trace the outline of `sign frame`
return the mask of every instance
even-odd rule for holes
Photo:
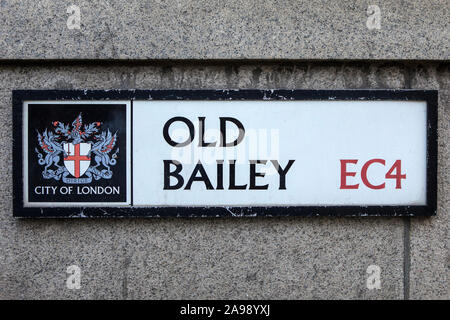
[[[13,196],[13,216],[24,218],[64,218],[97,217],[225,217],[285,216],[436,216],[437,206],[437,158],[438,90],[397,89],[353,89],[331,90],[264,90],[246,89],[244,90],[12,90],[13,124]],[[344,100],[367,100],[426,101],[427,134],[426,205],[376,206],[345,205],[341,206],[305,206],[231,207],[219,206],[197,207],[180,206],[156,207],[134,207],[130,206],[124,207],[71,207],[67,206],[53,207],[24,207],[23,181],[23,103],[30,100],[49,101],[79,101],[102,100],[106,101],[123,100],[131,100],[131,112],[134,100],[282,100],[321,100],[325,101]],[[133,140],[131,131],[131,167],[133,154]],[[131,195],[133,189],[131,176]],[[131,128],[133,119],[131,114]]]

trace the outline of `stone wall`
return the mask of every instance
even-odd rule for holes
[[[86,51],[84,57],[93,61],[31,60],[21,58],[40,57],[39,51],[33,52],[32,40],[26,50],[20,51],[11,44],[6,48],[0,46],[6,61],[0,62],[0,119],[3,125],[0,134],[0,169],[3,174],[0,184],[0,299],[99,299],[163,299],[167,298],[204,299],[212,298],[231,299],[415,299],[450,299],[449,280],[450,257],[448,247],[449,240],[450,174],[450,150],[448,142],[450,135],[450,66],[444,61],[337,61],[283,62],[234,60],[230,61],[197,61],[185,60],[144,61],[98,60],[103,53]],[[384,218],[380,217],[338,218],[252,218],[138,219],[18,219],[12,218],[12,111],[11,90],[16,89],[110,89],[114,88],[165,89],[243,89],[247,88],[268,89],[423,88],[439,90],[438,215],[430,218]],[[66,267],[76,264],[81,268],[82,286],[80,290],[66,289]],[[374,264],[381,267],[381,289],[370,290],[366,288],[367,267]],[[49,43],[42,53],[50,58],[60,55]],[[430,57],[443,58],[441,51],[431,51]],[[11,34],[19,38],[20,23],[18,29],[8,29]],[[14,3],[20,7],[25,1]]]
[[[2,0],[0,4],[0,59],[132,59],[137,60],[160,59],[280,59],[327,60],[331,59],[374,60],[448,60],[450,56],[449,45],[450,13],[448,0],[407,1],[403,0],[357,0],[335,1],[313,0],[91,0],[42,0],[37,3],[33,0]],[[67,27],[68,17],[67,8],[75,4],[80,10],[80,29]],[[370,20],[368,25],[368,16],[379,15],[379,30]],[[370,10],[370,5],[378,5],[378,11]]]

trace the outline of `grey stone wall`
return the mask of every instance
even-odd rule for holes
[[[352,0],[340,1],[306,0],[123,0],[1,0],[0,5],[0,59],[223,59],[362,59],[441,60],[450,58],[449,44],[450,38],[450,13],[448,0],[407,1],[393,0]],[[66,10],[71,4],[80,7],[81,18],[80,29],[69,29],[66,25],[69,15]],[[368,5],[378,5],[380,12],[380,29],[370,29],[366,26]]]
[[[132,299],[196,298],[251,299],[333,299],[450,299],[449,280],[450,258],[448,247],[449,239],[450,172],[449,124],[450,66],[444,62],[253,62],[135,62],[108,61],[74,62],[37,60],[0,62],[0,170],[2,177],[0,184],[0,299],[79,299],[83,298]],[[12,218],[12,140],[11,90],[16,89],[73,89],[140,88],[144,89],[243,88],[275,89],[280,88],[305,89],[380,88],[427,88],[439,90],[439,128],[438,215],[430,218],[383,218],[377,217],[337,218],[154,219],[29,220]],[[72,57],[63,46],[48,43],[41,48],[36,47],[43,35],[38,35],[20,51],[15,45],[0,46],[3,57]],[[74,264],[80,266],[82,273],[82,286],[80,290],[66,289],[66,267]],[[381,266],[381,290],[368,290],[366,286],[366,268],[373,264]],[[426,39],[432,45],[428,53],[430,59],[448,57],[448,50],[443,53],[438,35]],[[104,57],[95,40],[92,50],[81,45],[73,51],[75,56]],[[19,22],[17,29],[9,26],[10,39],[0,38],[4,42],[19,39],[22,26]],[[420,57],[419,51],[428,51],[423,47],[406,52],[392,51],[405,58]],[[182,33],[175,46],[191,57],[190,51],[180,45],[184,40]],[[449,14],[432,11],[444,2],[436,1],[425,14]],[[343,54],[359,56],[357,43],[352,53],[343,45]],[[420,10],[419,1],[412,6],[408,3],[405,10]],[[388,57],[391,49],[389,42],[380,50]],[[325,46],[318,56],[327,57],[331,47]],[[271,56],[271,51],[260,51],[257,45],[251,49]],[[441,26],[438,20],[425,34]],[[396,35],[389,40],[406,45]],[[106,40],[104,49],[110,54],[109,44]],[[356,5],[360,2],[346,2],[345,6]],[[131,52],[115,50],[116,55]],[[23,8],[25,1],[13,5]],[[9,5],[11,1],[2,1],[2,6]],[[235,39],[228,51],[239,42]],[[335,34],[324,32],[325,38]],[[252,36],[250,30],[243,38]],[[36,28],[32,21],[28,28]],[[393,16],[402,14],[394,10]],[[192,47],[201,48],[197,42]],[[244,51],[251,58],[251,51]],[[222,56],[218,50],[215,57]],[[237,51],[236,56],[245,53]]]

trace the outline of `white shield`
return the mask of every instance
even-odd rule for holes
[[[91,149],[91,145],[87,143],[79,143],[74,145],[73,143],[63,143],[63,147],[67,155],[64,159],[64,164],[67,169],[70,173],[72,175],[77,178],[81,177],[86,171],[90,167],[91,158],[87,156],[87,155]]]

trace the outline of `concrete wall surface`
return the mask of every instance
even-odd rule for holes
[[[450,66],[445,61],[387,62],[364,61],[332,62],[227,62],[175,61],[157,62],[83,61],[18,61],[22,58],[82,57],[87,58],[118,57],[152,57],[195,56],[191,48],[198,47],[198,57],[276,56],[273,48],[284,48],[282,40],[275,40],[272,48],[261,49],[263,43],[257,35],[264,36],[266,27],[277,33],[283,31],[280,17],[257,29],[249,17],[235,26],[237,32],[249,23],[241,40],[235,38],[228,48],[214,48],[213,44],[221,30],[215,24],[207,34],[191,29],[191,33],[181,32],[171,41],[161,26],[143,36],[147,46],[131,51],[136,39],[120,40],[121,47],[107,37],[124,37],[106,17],[108,10],[126,10],[134,2],[101,1],[99,22],[109,34],[78,34],[80,41],[74,48],[71,36],[62,31],[60,44],[52,43],[50,34],[57,18],[55,14],[37,21],[32,19],[42,8],[29,5],[28,1],[1,1],[2,26],[9,35],[0,34],[0,57],[17,60],[0,63],[0,170],[2,177],[0,184],[0,299],[136,299],[195,298],[252,299],[450,299],[449,281],[450,259],[449,251],[450,163]],[[427,218],[369,217],[349,218],[325,218],[119,219],[40,219],[13,219],[12,214],[12,89],[111,89],[115,88],[164,89],[243,89],[247,88],[270,89],[423,88],[439,90],[438,216]],[[417,41],[407,42],[413,35],[402,22],[398,24],[405,32],[391,37],[374,57],[399,55],[403,58],[422,57],[445,60],[448,55],[439,32],[445,22],[438,20],[448,14],[439,10],[444,1],[406,2],[401,13],[396,1],[384,1],[394,8],[387,17],[398,18],[409,12],[420,12],[433,18],[433,24],[423,32],[425,47]],[[336,57],[366,56],[363,38],[356,27],[348,33],[349,38],[336,53]],[[81,290],[66,289],[66,267],[77,264],[81,269]],[[381,269],[381,289],[368,290],[366,268],[377,264]],[[338,21],[332,29],[328,24],[320,36],[310,33],[316,44],[335,36],[343,21]],[[213,2],[200,8],[205,11],[202,26],[214,23]],[[277,2],[280,16],[286,9],[282,2],[268,1],[255,15],[271,11]],[[319,58],[327,58],[339,38],[316,50]],[[166,2],[142,2],[142,9],[156,15],[154,4],[163,11]],[[242,9],[237,3],[230,11],[230,19],[252,13],[252,8]],[[141,28],[128,20],[119,25],[127,31]],[[46,10],[55,10],[58,1],[41,1]],[[29,21],[18,14],[4,11],[30,10]],[[341,4],[340,10],[366,2],[349,1]],[[285,55],[296,56],[288,41]],[[321,5],[326,2],[310,1],[308,6]],[[356,41],[353,53],[348,50],[351,41]],[[22,47],[18,39],[29,39]],[[192,13],[186,13],[186,19],[194,19]],[[392,49],[393,43],[399,43],[400,49]],[[94,11],[85,18],[94,20]],[[173,30],[184,30],[180,24]],[[294,14],[301,14],[301,5]],[[186,1],[195,8],[196,2]],[[205,48],[199,45],[206,40]]]
[[[450,0],[405,1],[401,0],[360,0],[338,1],[310,0],[130,0],[126,1],[112,0],[0,0],[0,173],[0,299],[213,299],[450,299],[449,211],[450,205],[450,105]],[[12,89],[131,89],[338,89],[403,88],[439,90],[438,163],[438,215],[430,218],[367,217],[341,218],[312,217],[308,218],[84,219],[14,219],[12,213]],[[81,268],[81,289],[72,291],[66,287],[67,267],[75,264]],[[381,267],[381,289],[367,288],[367,269],[371,264]]]
[[[402,0],[358,0],[336,1],[312,0],[254,0],[250,1],[234,0],[73,0],[0,0],[0,59],[234,59],[364,59],[441,60],[450,58],[449,44],[450,38],[450,4],[448,0],[406,1]],[[71,19],[79,12],[80,20]],[[80,28],[74,28],[78,20]],[[74,11],[72,5],[76,6],[78,11]]]

